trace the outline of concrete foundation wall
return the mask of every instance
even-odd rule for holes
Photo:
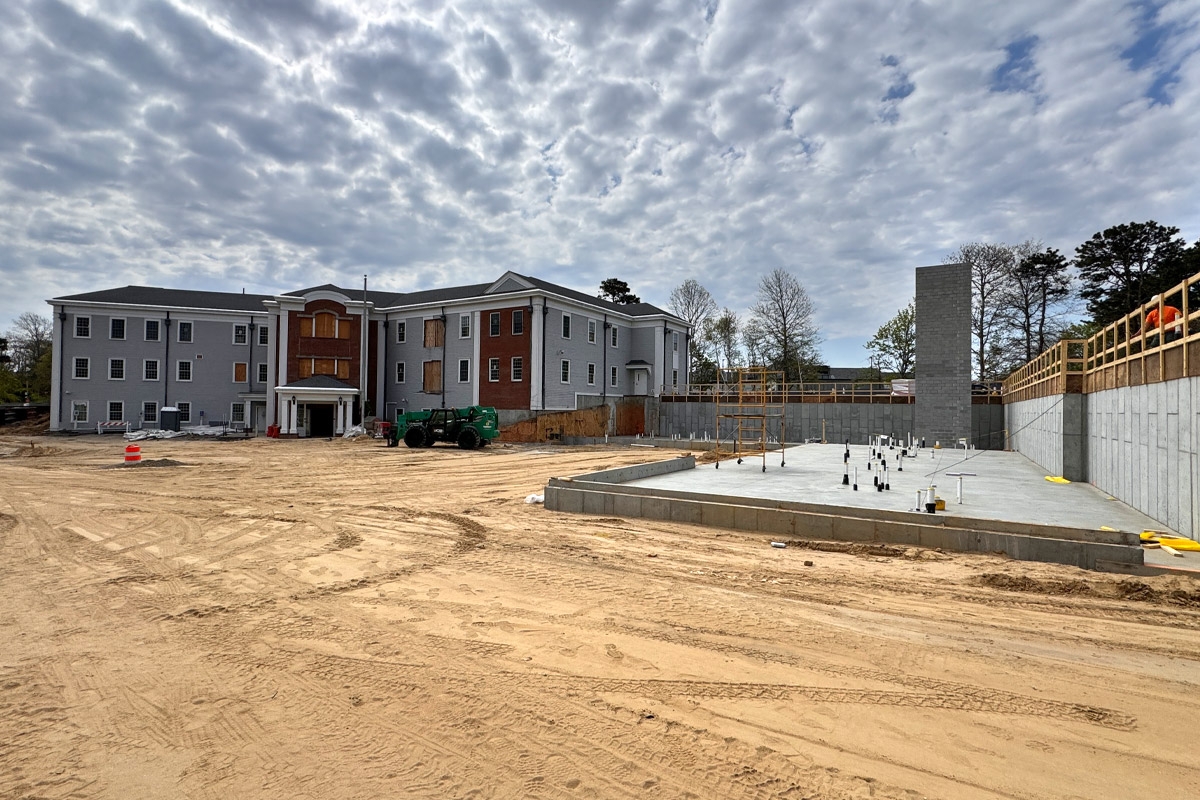
[[[1196,535],[1200,525],[1200,378],[1186,378],[1086,394],[1086,452],[1087,478],[1092,484],[1184,535]]]
[[[1009,446],[1046,470],[1048,474],[1056,476],[1063,475],[1063,395],[1052,395],[1046,397],[1004,405],[1006,424],[1009,431]],[[1083,478],[1069,478],[1074,481]]]

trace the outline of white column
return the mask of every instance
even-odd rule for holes
[[[339,397],[336,408],[336,421],[335,434],[342,434],[344,431],[345,409],[345,401],[340,398]]]
[[[472,356],[473,363],[472,374],[472,405],[480,405],[480,387],[484,377],[481,373],[485,366],[480,363],[482,332],[481,326],[482,311],[474,311],[473,316],[473,332],[474,336]]]
[[[386,419],[385,388],[385,378],[387,374],[387,361],[386,356],[388,344],[387,339],[387,331],[385,331],[381,320],[376,320],[376,373],[376,380],[374,408],[375,416],[380,419]]]
[[[64,392],[60,379],[64,355],[64,325],[60,317],[59,309],[53,307],[52,355],[51,376],[51,411],[50,430],[57,431],[63,429],[63,418],[71,419],[71,405]]]
[[[276,374],[277,367],[275,354],[278,342],[279,329],[278,325],[279,315],[277,310],[272,310],[265,323],[269,333],[269,341],[266,354],[267,366],[268,385],[263,388],[267,397],[266,410],[266,425],[276,424],[279,420],[279,398],[273,388],[280,384],[269,376]]]
[[[298,403],[294,398],[287,401],[288,405],[288,433],[293,435],[298,433],[297,427]]]
[[[654,342],[653,369],[649,379],[652,385],[648,387],[647,395],[658,396],[665,381],[666,368],[664,354],[665,347],[669,346],[668,337],[665,337],[665,324],[654,327]]]
[[[545,336],[543,311],[546,299],[542,298],[541,303],[531,305],[531,345],[529,357],[530,405],[531,410],[543,410],[543,398],[541,390],[542,375],[545,367],[543,360],[544,342]]]
[[[287,308],[281,304],[278,310],[278,323],[274,332],[277,337],[273,350],[277,355],[277,371],[276,386],[283,386],[287,384],[287,365],[289,358],[287,350],[289,332],[288,328],[289,312]],[[296,433],[295,410],[295,404],[286,398],[279,398],[278,402],[282,402],[288,405],[289,420],[286,430],[290,433]]]

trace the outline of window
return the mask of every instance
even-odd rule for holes
[[[269,327],[265,324],[263,324],[258,327],[258,344],[264,346],[269,345],[270,338],[269,333]]]
[[[124,421],[123,401],[110,401],[108,404],[108,421],[113,422]]]
[[[154,320],[146,319],[144,325],[144,335],[145,341],[152,341],[156,342],[160,340],[160,324],[159,320]]]
[[[444,319],[438,318],[436,319],[427,319],[424,323],[424,347],[429,348],[440,347],[444,345],[445,323]]]
[[[109,380],[125,380],[125,359],[114,358],[109,360]]]
[[[673,352],[678,352],[679,346],[679,336],[678,332],[672,332],[672,348]]]
[[[189,343],[193,341],[193,323],[191,322],[180,321],[177,326],[177,338],[179,343]]]
[[[588,319],[587,339],[588,343],[596,343],[597,339],[597,321]]]
[[[247,379],[247,362],[235,362],[233,365],[233,382],[238,383],[245,383]]]
[[[248,341],[248,332],[246,324],[233,324],[233,344],[238,345],[245,345]]]
[[[562,317],[562,338],[567,339],[571,339],[571,318],[568,313],[564,313]]]
[[[491,312],[489,316],[489,335],[493,337],[499,336],[501,323],[499,312]]]
[[[427,361],[423,363],[423,380],[422,391],[425,393],[441,393],[442,369],[442,363],[439,359],[435,361]]]
[[[191,419],[190,406],[190,402],[179,402],[176,404],[179,414],[179,421],[182,423],[190,423]]]
[[[143,380],[148,381],[159,381],[159,361],[156,359],[143,360]]]
[[[86,423],[88,420],[88,401],[72,401],[72,421],[77,423],[82,422]]]
[[[156,402],[152,401],[143,402],[142,418],[144,422],[149,422],[156,423],[158,420],[158,406]]]
[[[587,385],[595,385],[596,364],[592,363],[587,363]]]
[[[406,343],[406,322],[402,320],[396,322],[396,343]]]
[[[618,347],[618,329],[615,324],[610,327],[610,345],[615,348]]]
[[[672,370],[672,386],[678,386],[679,382],[678,377],[678,370]]]
[[[500,358],[490,358],[488,364],[488,378],[490,382],[498,382],[500,378]]]
[[[192,379],[192,362],[189,360],[182,360],[177,362],[177,376],[176,380],[182,382],[190,382]]]
[[[90,338],[90,317],[86,316],[77,316],[75,320],[75,338]]]
[[[74,360],[74,377],[77,379],[86,380],[90,378],[90,359],[86,357],[76,357]]]
[[[471,334],[471,315],[467,314],[462,314],[460,317],[460,338],[469,338]]]
[[[614,388],[618,387],[618,369],[615,365],[610,368],[610,386]]]
[[[513,335],[523,335],[523,311],[519,309],[512,311],[512,331]]]
[[[269,379],[268,366],[264,361],[257,364],[257,381],[264,384],[268,382]]]
[[[461,383],[468,383],[470,380],[470,359],[460,359],[458,363],[458,381]]]
[[[563,383],[570,383],[570,360],[561,360],[560,365],[560,381]]]
[[[244,403],[238,402],[231,405],[230,423],[245,423],[245,407]]]
[[[124,340],[126,337],[126,320],[123,318],[110,318],[110,339],[117,340]]]
[[[513,357],[511,361],[511,380],[515,382],[523,381],[523,357]]]
[[[405,362],[397,362],[395,366],[395,382],[399,384],[405,382]]]
[[[337,369],[337,359],[315,359],[313,362],[313,375],[328,375],[332,376],[336,375]]]
[[[317,338],[338,338],[338,320],[336,315],[330,312],[319,312],[314,315],[310,324],[311,328],[310,336]],[[305,336],[305,329],[307,326],[302,318],[301,325],[301,335]]]

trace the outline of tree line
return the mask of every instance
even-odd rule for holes
[[[49,318],[26,311],[16,318],[12,328],[0,337],[0,403],[31,402],[43,402],[49,399],[51,387],[52,339],[52,323]]]
[[[1165,303],[1182,309],[1182,297],[1171,291],[1186,278],[1200,272],[1200,239],[1189,247],[1178,230],[1152,221],[1116,225],[1099,232],[1075,248],[1073,260],[1033,239],[1014,245],[999,243],[972,243],[961,245],[943,261],[970,265],[972,289],[971,335],[973,371],[979,381],[1000,380],[1063,338],[1085,338],[1160,295]],[[912,377],[915,370],[915,314],[912,302],[879,329],[866,346],[872,369],[885,377]],[[1199,285],[1188,299],[1189,308],[1197,308]]]

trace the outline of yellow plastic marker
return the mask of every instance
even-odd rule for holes
[[[1045,476],[1045,480],[1053,483],[1064,484],[1070,484],[1071,481],[1061,476]]]
[[[1143,544],[1157,544],[1169,547],[1179,551],[1200,552],[1200,542],[1185,538],[1168,536],[1159,531],[1146,530],[1141,533],[1140,538]]]
[[[1120,530],[1109,526],[1103,525],[1098,529],[1102,531],[1113,532],[1117,532]]]

